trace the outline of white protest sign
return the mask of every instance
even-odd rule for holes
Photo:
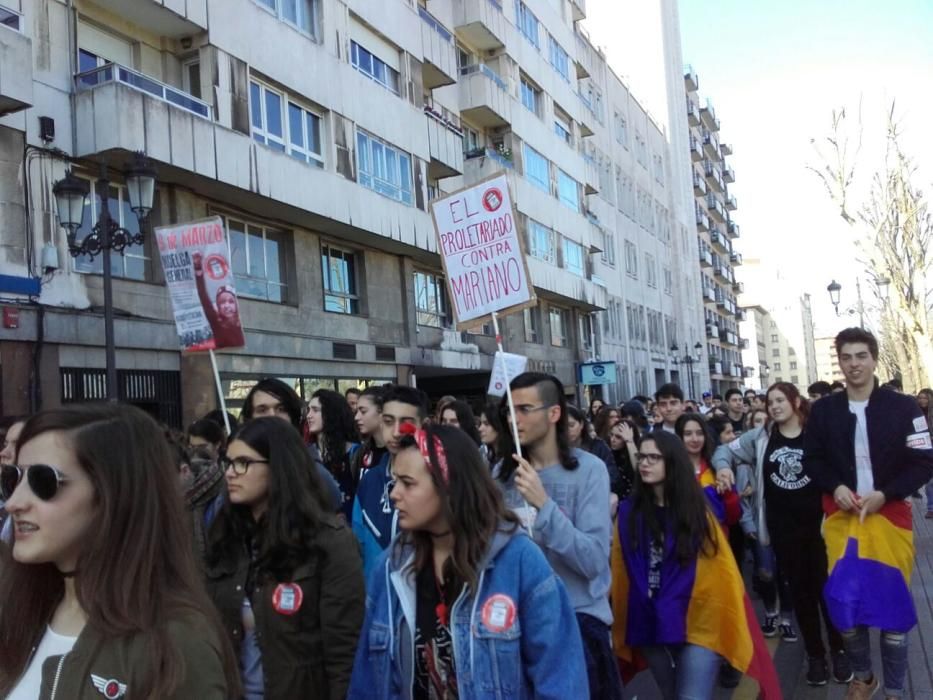
[[[536,300],[530,278],[509,192],[507,176],[500,174],[482,182],[432,202],[431,207],[442,261],[458,329],[473,328],[486,320],[494,312],[503,315],[535,304]]]
[[[201,351],[232,347],[243,347],[245,344],[223,223],[219,216],[187,223],[156,228],[155,232],[161,260],[172,303],[180,346],[183,351]]]
[[[496,352],[487,394],[502,397],[505,393],[510,381],[525,371],[528,361],[527,357],[510,353]]]

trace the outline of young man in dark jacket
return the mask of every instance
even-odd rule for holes
[[[870,332],[860,328],[850,328],[840,332],[834,341],[840,367],[846,379],[846,390],[814,401],[805,434],[804,466],[823,493],[824,510],[828,517],[824,524],[830,567],[829,591],[836,577],[860,578],[879,569],[878,552],[866,551],[863,558],[858,547],[863,532],[877,533],[896,555],[903,576],[870,577],[872,584],[843,586],[849,595],[838,597],[826,595],[831,615],[842,635],[855,675],[846,698],[852,700],[870,699],[880,685],[871,668],[868,626],[883,619],[881,646],[886,697],[903,697],[907,670],[907,632],[917,621],[908,585],[913,552],[909,496],[933,477],[933,448],[925,416],[912,398],[878,386],[874,374],[878,356],[878,342]],[[886,572],[898,572],[897,566],[884,566]],[[836,567],[845,558],[847,566]]]

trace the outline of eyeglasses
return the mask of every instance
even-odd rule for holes
[[[523,405],[516,405],[514,408],[517,415],[528,416],[536,412],[546,410],[557,404],[548,404],[540,406]],[[508,407],[500,408],[500,415],[504,418],[508,418],[509,412]]]
[[[231,467],[236,475],[242,475],[246,474],[250,466],[255,463],[268,464],[268,460],[252,459],[245,457],[238,457],[234,459],[230,459],[226,457],[219,458],[219,463],[225,473]]]
[[[36,464],[25,467],[13,465],[5,465],[0,468],[0,495],[5,501],[10,499],[25,474],[29,486],[34,495],[43,501],[49,501],[54,498],[61,486],[69,481],[59,470],[52,466],[44,464]]]
[[[645,462],[651,465],[655,465],[663,460],[663,455],[655,453],[638,453],[636,456],[636,462],[640,463]]]

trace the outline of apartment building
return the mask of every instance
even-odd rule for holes
[[[132,153],[142,150],[158,167],[157,200],[142,243],[113,258],[119,395],[176,424],[215,406],[208,358],[178,353],[170,306],[151,232],[155,226],[218,215],[226,228],[248,347],[217,355],[224,391],[234,409],[258,376],[285,377],[306,397],[319,386],[343,390],[361,380],[413,382],[432,394],[483,395],[496,343],[489,330],[455,332],[427,204],[431,198],[506,170],[525,239],[538,307],[503,319],[506,349],[529,356],[529,368],[555,373],[577,397],[577,364],[594,359],[617,361],[620,380],[602,393],[618,400],[679,375],[668,348],[697,329],[701,321],[678,312],[689,306],[679,265],[690,245],[687,223],[675,211],[670,141],[611,70],[578,25],[586,14],[583,0],[97,0],[0,0],[0,277],[0,292],[9,309],[0,340],[3,413],[103,396],[102,257],[70,259],[50,186],[70,168],[91,187],[81,238],[98,218],[101,198],[95,181],[102,166],[110,168],[109,209],[123,227],[137,231],[120,173]]]
[[[823,336],[815,338],[816,368],[816,375],[818,380],[826,381],[831,383],[837,381],[845,383],[845,378],[839,366],[838,359],[835,347],[835,336]]]
[[[821,377],[818,367],[819,359],[814,337],[812,314],[809,295],[805,294],[785,301],[763,303],[742,299],[742,308],[747,313],[741,328],[744,338],[754,338],[755,342],[743,351],[743,362],[748,372],[747,387],[763,390],[775,382],[788,382],[795,385],[805,397],[808,386]]]
[[[741,233],[733,215],[737,208],[736,197],[729,192],[729,185],[735,182],[735,173],[725,160],[733,150],[721,137],[719,120],[710,99],[700,100],[698,74],[689,65],[685,70],[686,109],[689,127],[689,148],[692,165],[692,177],[697,253],[701,270],[701,286],[704,306],[706,345],[713,392],[718,393],[742,385],[747,373],[742,360],[742,352],[750,343],[740,335],[739,324],[746,315],[737,302],[737,295],[743,292],[743,283],[736,279],[735,268],[743,264],[736,242]]]

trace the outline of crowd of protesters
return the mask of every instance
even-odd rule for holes
[[[0,461],[0,493],[5,503],[0,552],[0,696],[11,698],[269,698],[591,698],[622,699],[624,683],[647,668],[664,699],[712,698],[717,684],[734,688],[745,673],[758,681],[763,698],[780,697],[780,688],[763,637],[804,638],[810,685],[848,684],[847,699],[869,698],[881,685],[870,666],[867,626],[881,626],[886,697],[904,697],[911,609],[900,588],[909,579],[912,544],[901,507],[933,478],[932,390],[908,398],[874,379],[879,347],[869,332],[848,328],[835,341],[846,386],[816,382],[805,399],[794,385],[778,382],[763,392],[732,390],[693,401],[674,383],[615,406],[595,398],[585,409],[569,404],[562,383],[549,374],[525,373],[510,381],[514,421],[504,400],[474,406],[451,395],[435,402],[413,386],[372,384],[340,393],[320,388],[305,402],[288,383],[270,377],[254,384],[236,415],[213,411],[178,432],[164,428],[139,409],[120,404],[78,404],[6,421]],[[860,523],[896,540],[890,559],[850,561],[833,533]],[[865,571],[895,612],[861,616],[865,602],[848,583]],[[762,601],[764,614],[757,620],[744,582]],[[927,517],[933,518],[933,487],[927,486]]]

